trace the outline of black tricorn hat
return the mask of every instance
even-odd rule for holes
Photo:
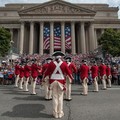
[[[30,60],[34,62],[38,60],[35,59]]]
[[[94,61],[93,59],[92,63],[96,63],[95,59]]]
[[[71,60],[72,58],[68,56],[65,57],[66,60],[69,59]]]
[[[82,60],[82,62],[88,62],[86,60]]]
[[[45,60],[54,60],[50,57],[49,57]]]
[[[64,53],[60,51],[55,51],[57,52],[54,52],[52,56],[65,56],[65,54]]]

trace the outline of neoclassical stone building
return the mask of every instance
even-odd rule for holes
[[[98,43],[97,41],[100,36],[104,31],[107,27],[108,28],[120,29],[120,21],[118,18],[118,8],[116,7],[109,7],[108,4],[75,4],[67,2],[63,0],[51,0],[51,1],[43,3],[33,4],[6,4],[5,7],[0,7],[0,27],[4,27],[9,30],[10,30],[12,36],[11,40],[15,41],[14,42],[13,46],[18,50],[20,54],[26,53],[29,54],[38,53],[42,55],[42,54],[47,53],[52,53],[57,50],[61,50],[63,52],[71,52],[72,54],[81,53],[88,53],[89,51],[93,51],[98,47]]]

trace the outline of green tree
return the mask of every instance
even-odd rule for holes
[[[9,31],[4,28],[0,28],[0,56],[3,57],[7,54],[10,49],[10,47],[11,35]]]
[[[111,29],[106,29],[105,31],[101,36],[98,41],[99,45],[102,45],[102,49],[104,53],[108,53],[112,55],[113,56],[120,56],[120,31],[118,31]]]

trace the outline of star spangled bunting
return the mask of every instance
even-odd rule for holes
[[[65,26],[65,48],[67,49],[71,49],[71,27],[69,26]]]
[[[43,48],[46,49],[50,49],[50,29],[47,25],[47,27],[44,27],[44,37]]]
[[[60,26],[55,26],[54,31],[54,49],[57,50],[61,50],[61,30]]]

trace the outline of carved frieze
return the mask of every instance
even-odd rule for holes
[[[42,7],[31,10],[26,13],[30,14],[79,14],[84,12],[84,11],[78,8],[76,8],[71,6],[55,3],[57,4],[54,4]]]

